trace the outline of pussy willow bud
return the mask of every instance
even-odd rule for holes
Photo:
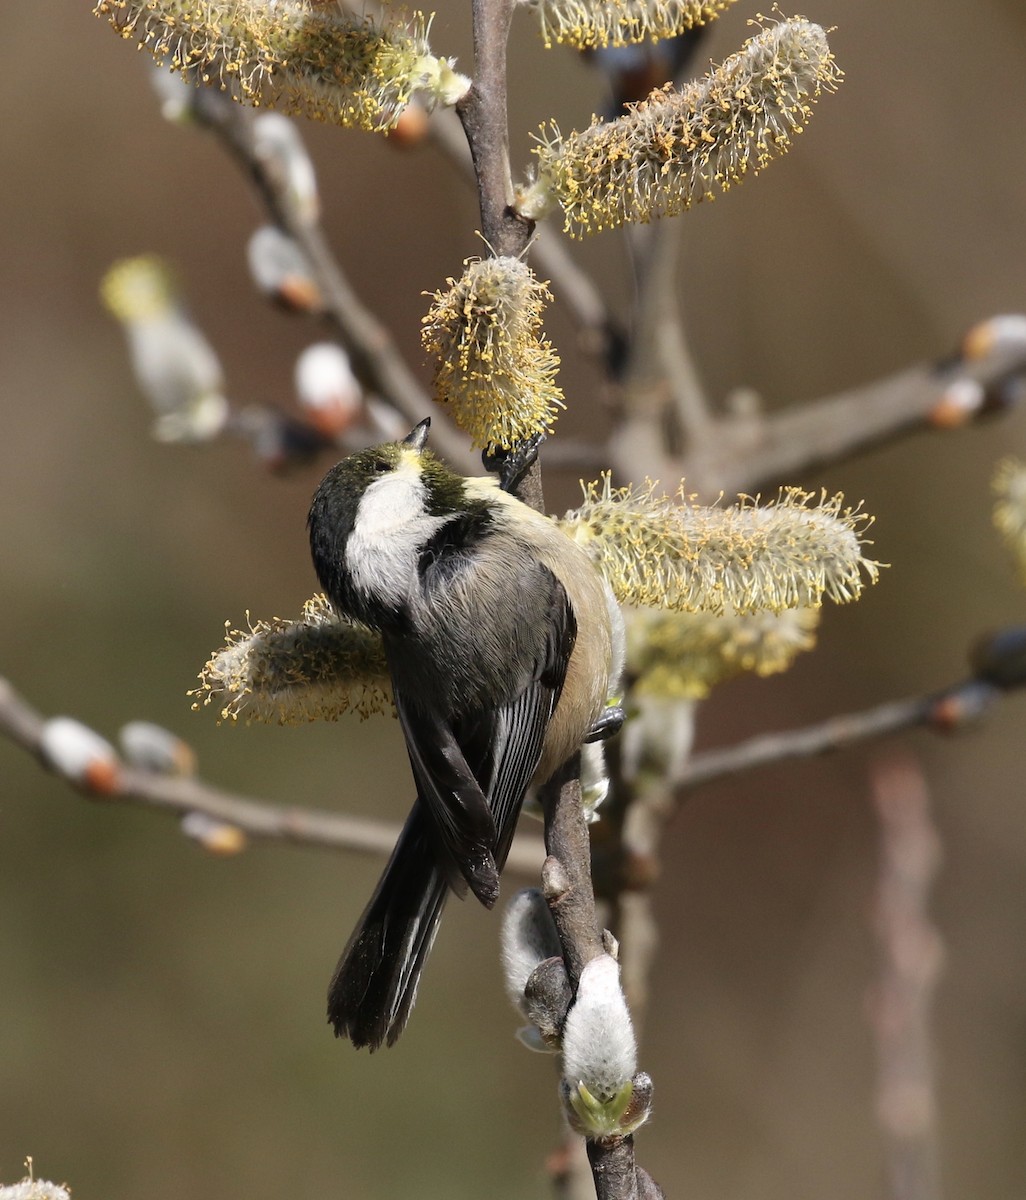
[[[246,849],[248,842],[247,834],[237,827],[201,812],[190,812],[183,817],[180,826],[183,834],[200,845],[207,852],[218,857],[233,857]]]
[[[110,794],[116,790],[119,782],[120,765],[114,748],[96,732],[75,719],[64,717],[54,717],[45,722],[41,735],[40,747],[43,759],[50,768],[81,787],[99,794]]]
[[[305,224],[314,224],[320,217],[320,206],[316,175],[304,142],[294,122],[280,113],[268,112],[255,117],[251,125],[253,152],[283,190],[290,208]]]
[[[560,360],[541,331],[542,311],[551,293],[522,260],[510,256],[468,261],[460,281],[448,279],[449,291],[435,293],[422,332],[423,347],[436,358],[434,381],[438,401],[448,408],[455,423],[472,437],[474,446],[492,452],[497,448],[509,448],[551,428],[559,409],[563,407],[563,393],[555,382]]]
[[[695,613],[633,608],[626,612],[629,673],[635,680],[631,695],[702,700],[716,684],[748,671],[764,677],[787,669],[797,654],[813,649],[821,611],[803,607],[780,612],[736,613]]]
[[[152,773],[170,776],[187,777],[195,774],[197,765],[195,751],[180,738],[157,724],[145,721],[133,721],[120,728],[118,740],[126,762],[132,766]]]
[[[675,37],[718,16],[734,0],[526,0],[526,5],[537,12],[545,45],[564,44],[580,49],[593,49]]]
[[[825,597],[840,603],[859,597],[866,579],[875,583],[880,564],[864,557],[862,534],[872,518],[845,506],[842,495],[816,497],[797,488],[783,488],[774,503],[761,506],[756,498],[742,497],[736,506],[724,508],[695,505],[681,490],[676,500],[657,493],[654,487],[612,489],[609,477],[585,487],[585,504],[565,515],[559,525],[590,553],[621,603],[688,611],[745,613],[817,607]]]
[[[962,352],[965,359],[970,362],[978,361],[992,355],[1022,353],[1026,350],[1026,314],[1000,314],[978,323],[969,330],[963,341]]]
[[[833,91],[841,78],[821,27],[798,18],[767,26],[708,76],[677,91],[669,86],[657,90],[618,119],[607,122],[597,120],[585,131],[562,137],[555,125],[543,130],[536,152],[538,177],[517,199],[517,210],[527,219],[540,219],[556,202],[563,209],[565,230],[575,236],[631,222],[647,222],[656,217],[676,214],[766,166],[772,159],[785,151],[811,115],[811,104],[823,90]]]
[[[193,103],[198,94],[197,88],[189,83],[179,74],[172,74],[159,65],[153,64],[150,81],[159,102],[162,117],[169,122],[186,124],[195,116]]]
[[[999,464],[992,482],[992,488],[997,498],[994,508],[993,517],[996,526],[1013,556],[1021,580],[1026,584],[1026,465],[1010,457]]]
[[[341,125],[381,131],[392,127],[415,92],[421,92],[432,102],[454,105],[469,88],[469,80],[453,71],[450,61],[432,56],[427,41],[427,20],[418,12],[403,21],[377,23],[338,4],[304,0],[206,0],[99,0],[93,11],[108,18],[117,32],[151,51],[155,59],[175,70],[195,70],[199,81],[227,88],[240,100]]]
[[[547,903],[540,890],[531,888],[518,891],[506,905],[501,928],[501,956],[506,992],[512,1004],[523,1013],[525,990],[529,979],[538,966],[547,959],[561,957],[562,949]]]
[[[335,343],[317,343],[306,348],[297,359],[294,372],[295,387],[299,403],[313,424],[324,437],[333,438],[343,433],[361,418],[363,412],[362,389],[353,372],[348,356],[342,348]]]
[[[375,713],[391,711],[392,700],[386,661],[379,635],[337,617],[324,595],[316,595],[304,605],[303,615],[297,622],[276,618],[258,622],[247,631],[227,629],[227,644],[214,654],[199,674],[200,685],[189,694],[196,698],[193,707],[219,704],[221,719],[286,724],[322,719],[333,720],[350,711],[364,718]]]
[[[576,1129],[590,1136],[607,1136],[621,1132],[620,1122],[630,1102],[637,1055],[635,1038],[629,1011],[619,982],[619,966],[611,956],[603,954],[587,963],[580,975],[576,997],[564,1024],[562,1040],[564,1094],[568,1098]]]
[[[254,282],[261,292],[289,311],[308,313],[318,312],[322,304],[322,295],[307,259],[299,245],[276,226],[264,226],[255,231],[247,244],[247,262]]]
[[[143,256],[118,262],[107,273],[101,284],[101,297],[108,310],[120,321],[126,337],[133,370],[139,387],[158,416],[153,429],[154,436],[161,441],[202,441],[212,439],[223,429],[229,414],[229,405],[223,394],[223,376],[219,359],[203,335],[186,314],[169,267],[155,256]]]

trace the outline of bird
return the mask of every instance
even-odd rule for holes
[[[584,743],[613,735],[624,716],[610,697],[623,662],[623,622],[611,590],[585,550],[513,493],[537,453],[537,442],[521,446],[501,460],[500,477],[466,477],[454,472],[427,447],[429,417],[402,439],[354,452],[329,470],[313,495],[308,521],[312,561],[322,587],[337,614],[380,632],[416,790],[415,802],[374,892],[345,948],[328,987],[328,1019],[336,1035],[371,1050],[396,1043],[407,1022],[448,895],[470,893],[490,909],[498,899],[500,878],[526,791],[550,778]]]

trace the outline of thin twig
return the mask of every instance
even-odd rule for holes
[[[472,0],[475,70],[473,86],[456,107],[465,130],[477,181],[483,236],[495,255],[519,257],[526,248],[533,230],[533,223],[522,220],[512,209],[513,192],[509,156],[507,113],[507,83],[506,60],[508,34],[514,8],[513,0]]]
[[[755,412],[719,419],[714,435],[685,453],[673,477],[683,477],[702,494],[733,494],[796,477],[923,430],[954,428],[1007,408],[1018,400],[1018,386],[1026,373],[1026,345],[997,347],[972,360],[959,357],[941,364],[921,364],[887,378],[769,416]]]
[[[555,225],[546,224],[531,243],[531,255],[542,276],[552,284],[556,301],[566,305],[580,332],[579,344],[581,351],[596,359],[607,369],[623,345],[625,335],[613,317],[593,278],[580,268],[567,249],[566,240]],[[477,184],[464,130],[458,117],[452,110],[439,108],[431,116],[429,134],[436,145],[456,166],[472,185]]]
[[[885,735],[921,726],[947,732],[979,717],[1002,695],[1002,689],[971,678],[937,693],[887,702],[861,712],[838,716],[805,728],[759,736],[733,746],[694,755],[684,768],[679,781],[680,793],[689,793],[698,787],[761,767],[791,760],[816,756]]]
[[[579,757],[568,762],[539,792],[545,816],[545,843],[548,854],[542,873],[543,888],[562,948],[562,955],[571,986],[576,992],[584,966],[605,952],[602,934],[597,917],[591,871],[590,838],[581,803]],[[598,1200],[638,1200],[642,1196],[660,1194],[642,1190],[642,1180],[647,1187],[652,1181],[635,1164],[633,1137],[628,1136],[587,1139],[587,1152]]]
[[[236,828],[255,839],[284,842],[311,847],[388,856],[400,832],[399,824],[295,806],[278,806],[220,790],[196,778],[164,775],[118,764],[113,790],[94,797],[105,801],[131,803],[179,817],[196,812]],[[0,733],[42,760],[42,737],[46,721],[8,682],[0,677]],[[536,876],[545,855],[541,838],[525,834],[513,842],[506,869]]]
[[[321,292],[324,316],[330,321],[350,356],[355,374],[366,390],[376,393],[395,407],[413,424],[432,413],[432,445],[461,471],[477,473],[480,465],[465,440],[435,407],[430,396],[405,363],[388,328],[364,306],[333,254],[320,224],[303,218],[285,185],[255,151],[252,125],[254,113],[217,93],[198,111],[203,122],[211,129],[249,177],[273,221],[301,248]]]

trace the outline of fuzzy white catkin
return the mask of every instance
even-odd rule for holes
[[[508,996],[515,1007],[521,1009],[527,982],[536,968],[547,959],[561,955],[561,947],[545,898],[538,889],[523,889],[514,895],[508,903],[504,912],[501,933],[501,957],[505,984]]]
[[[294,379],[297,396],[303,408],[314,411],[338,408],[355,415],[360,406],[362,392],[345,351],[335,343],[315,343],[302,351],[295,362]]]
[[[593,1096],[602,1101],[612,1100],[624,1085],[633,1078],[637,1065],[636,1041],[628,1007],[620,985],[618,963],[609,955],[601,955],[588,963],[581,973],[576,998],[565,1023],[562,1043],[564,1080],[573,1089],[582,1083]]]
[[[296,214],[307,224],[314,224],[320,217],[320,204],[315,171],[300,134],[293,121],[281,113],[267,112],[255,116],[252,125],[253,149],[255,154],[280,182],[284,183],[287,195]]]
[[[278,292],[290,277],[307,280],[311,275],[308,261],[297,243],[275,226],[263,226],[253,233],[247,246],[247,259],[252,279],[261,292],[273,295]]]
[[[66,1187],[43,1180],[25,1179],[16,1184],[5,1186],[0,1186],[0,1200],[71,1200],[71,1195]]]
[[[72,718],[54,717],[45,722],[40,739],[40,746],[44,759],[53,770],[78,783],[85,782],[91,769],[99,762],[112,763],[117,762],[117,755],[112,745],[89,727]]]

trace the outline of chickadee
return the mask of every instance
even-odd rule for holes
[[[505,490],[522,477],[525,461],[507,468],[502,487],[492,478],[466,478],[452,472],[426,446],[430,420],[424,420],[405,439],[356,452],[331,469],[315,492],[308,520],[312,557],[321,584],[337,612],[380,632],[418,796],[376,890],[343,952],[328,989],[328,1018],[336,1033],[359,1047],[394,1043],[405,1027],[448,894],[472,892],[486,907],[493,907],[525,791],[548,778],[588,740],[607,736],[617,728],[623,713],[607,706],[607,694],[622,662],[622,622],[612,593],[586,553],[546,518]]]

